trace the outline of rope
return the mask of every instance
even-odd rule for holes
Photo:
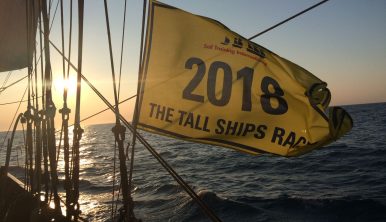
[[[301,15],[325,3],[330,0],[324,0],[320,2],[298,13],[278,23],[263,31],[258,33],[249,38],[248,40],[251,40],[265,33],[270,31],[279,26]]]
[[[43,33],[42,26],[42,15],[41,13],[38,19],[39,19],[39,30],[40,30],[39,34],[40,56],[41,60],[40,64],[41,76],[41,81],[42,99],[42,107],[44,111],[45,109],[45,89],[45,83],[44,74],[43,69],[44,71],[43,62],[42,62],[44,58],[43,49],[43,44],[42,33]],[[39,7],[40,9],[41,7],[41,1],[38,1]],[[43,126],[45,125],[44,123]]]
[[[113,166],[113,176],[112,181],[113,179],[112,192],[112,198],[111,215],[112,221],[114,221],[115,216],[114,211],[115,195],[115,186],[116,170],[116,143],[114,143],[114,149]]]
[[[41,59],[40,62],[41,80],[42,108],[43,109],[38,111],[42,119],[41,124],[42,147],[43,153],[43,165],[44,171],[43,178],[45,189],[45,194],[44,203],[48,205],[49,187],[50,179],[49,175],[48,164],[48,155],[47,132],[47,122],[45,114],[46,107],[45,100],[45,92],[46,84],[44,76],[44,69],[43,62],[44,58],[43,47],[43,32],[42,25],[43,17],[42,19],[42,14],[41,12],[38,18],[39,22],[39,31],[40,29],[39,36],[40,55],[39,59]],[[40,10],[42,8],[41,1],[38,1],[39,7]]]
[[[28,86],[27,86],[24,92],[20,101],[19,100],[19,104],[14,115],[10,125],[5,136],[1,146],[2,149],[4,145],[9,133],[15,119],[17,114],[19,111],[21,104],[22,101],[27,91]]]
[[[132,184],[132,178],[134,165],[135,149],[137,131],[138,113],[139,96],[137,96],[136,99],[133,121],[134,132],[132,138],[132,145],[130,162],[129,175],[129,189],[131,190],[133,185]],[[141,89],[142,83],[142,63],[143,57],[142,59],[143,53],[143,47],[145,23],[145,19],[147,4],[147,0],[144,0],[143,3],[142,25],[141,30],[141,36],[139,64],[138,72],[137,89],[137,95],[138,95]],[[128,156],[128,150],[126,153],[127,153]],[[149,3],[149,7],[150,9],[150,5]],[[129,147],[128,145],[127,148]]]
[[[46,84],[45,88],[46,94],[45,102],[46,104],[45,108],[46,122],[46,128],[48,152],[50,162],[51,184],[51,189],[54,195],[55,211],[56,213],[61,214],[60,201],[58,194],[58,177],[57,173],[56,152],[55,129],[55,124],[54,119],[56,111],[56,108],[52,100],[52,93],[51,89],[52,77],[52,73],[50,60],[49,41],[49,22],[47,12],[47,1],[43,0],[42,8],[44,31],[44,41],[45,65],[45,78]]]
[[[79,2],[78,0],[78,11],[79,9],[78,18],[79,22],[78,33],[78,63],[77,84],[76,102],[75,121],[75,125],[79,124],[80,116],[80,108],[81,88],[81,79],[82,63],[82,59],[83,39],[83,26],[84,6],[84,0],[80,0]],[[64,54],[62,54],[63,56],[64,58]]]
[[[1,178],[6,175],[7,175],[8,171],[9,164],[10,162],[10,158],[12,147],[13,142],[15,133],[17,128],[17,126],[20,120],[23,116],[23,113],[20,113],[17,117],[15,122],[11,136],[11,137],[8,141],[6,155],[6,161],[4,166],[4,170],[2,175],[0,175]]]
[[[43,156],[44,174],[45,193],[45,201],[44,201],[47,205],[49,198],[48,200],[49,191],[50,185],[49,187],[50,180],[48,166],[49,166],[48,161],[48,148],[47,139],[43,139],[42,143],[43,147]],[[47,130],[46,126],[47,126],[45,117],[42,121],[42,138],[47,138]]]
[[[114,206],[114,202],[116,205],[117,201],[116,202],[115,199],[115,176],[116,166],[117,150],[117,144],[115,141],[114,146],[114,150],[113,167],[113,185],[111,201],[111,217],[112,221],[114,221],[115,215]],[[118,201],[119,196],[118,195],[117,199]]]
[[[61,35],[62,51],[65,56],[65,54],[64,31],[64,24],[63,7],[63,0],[60,0],[60,5],[61,23]],[[62,62],[63,80],[65,81],[67,80],[66,76],[65,61],[64,56],[62,56]],[[64,105],[66,105],[67,101],[67,84],[65,84],[64,89],[63,95]]]
[[[119,123],[119,119],[118,116],[119,112],[118,99],[117,93],[116,80],[114,66],[113,54],[112,50],[111,35],[109,21],[108,9],[107,4],[107,0],[104,0],[105,17],[106,21],[106,25],[108,37],[109,50],[110,58],[110,62],[112,74],[113,86],[114,94],[114,98],[116,106],[116,112],[115,110],[116,119],[116,123]]]
[[[59,4],[59,0],[56,5],[53,18],[50,25],[50,29],[49,29],[51,33],[51,31],[52,27],[55,20],[56,15]],[[50,3],[49,11],[51,12],[52,1],[54,0],[51,0]],[[49,20],[50,18],[50,14],[49,12],[48,19]]]
[[[28,73],[28,103],[27,110],[24,114],[24,118],[25,117],[27,121],[26,146],[26,155],[28,155],[29,159],[29,179],[30,183],[31,191],[34,192],[34,181],[33,158],[33,138],[32,134],[33,112],[32,113],[33,108],[31,104],[31,87],[33,90],[32,81],[32,67],[30,63],[30,58],[31,60],[30,54],[31,50],[30,37],[30,31],[34,28],[30,26],[31,24],[30,14],[29,12],[31,11],[30,6],[30,2],[26,1],[26,16],[27,20],[26,24],[27,34],[26,38],[27,44],[27,51]]]
[[[0,89],[0,93],[4,91],[10,87],[20,82],[29,76],[27,75],[18,80],[4,87],[1,87]]]
[[[0,93],[4,91],[8,88],[18,83],[28,77],[28,75],[25,76],[18,80],[6,86],[4,86],[0,87]],[[7,76],[5,81],[4,81],[3,85],[7,83],[5,82],[8,82],[9,77]]]
[[[72,202],[72,193],[71,189],[73,188],[71,183],[70,168],[70,152],[68,130],[68,123],[70,110],[67,106],[67,95],[68,92],[67,85],[64,87],[63,98],[63,108],[59,111],[62,115],[62,127],[60,135],[59,151],[62,139],[62,135],[64,132],[64,147],[63,147],[65,170],[65,177],[64,186],[66,193],[66,215],[69,220],[72,214],[73,207]],[[70,2],[70,10],[69,45],[69,58],[71,57],[72,35],[72,0]],[[61,0],[61,17],[62,47],[63,55],[65,55],[64,46],[64,32],[63,17],[64,19],[63,12],[63,0]],[[69,65],[67,68],[67,73],[66,73],[64,56],[62,56],[63,70],[63,79],[68,81],[69,77]],[[59,153],[58,156],[59,159]]]
[[[32,141],[35,137],[35,166],[33,172],[33,181],[35,181],[34,187],[32,187],[32,192],[40,194],[41,188],[41,130],[41,120],[37,112],[39,108],[38,96],[37,63],[38,63],[36,49],[36,40],[34,35],[30,38],[33,40],[32,48],[33,52],[33,56],[34,62],[31,67],[32,91],[33,103],[33,107],[35,107],[32,117],[34,125]],[[35,17],[36,8],[35,1],[32,1],[32,26],[30,26],[34,29],[35,20],[36,16]],[[35,35],[35,30],[32,31]],[[32,143],[32,149],[33,147],[33,141]],[[34,79],[32,78],[34,75]],[[35,88],[32,87],[35,86]],[[39,59],[40,61],[40,56]],[[33,149],[32,152],[33,154]]]
[[[58,162],[60,157],[60,153],[62,142],[63,133],[63,129],[64,127],[62,122],[61,129],[58,131],[60,132],[59,141],[57,152],[56,157],[56,162]]]
[[[28,109],[27,110],[24,114],[24,117],[26,117],[27,123],[27,127],[26,140],[27,144],[26,148],[27,150],[26,154],[28,154],[29,160],[29,177],[31,189],[31,191],[34,191],[35,183],[34,179],[33,158],[33,146],[32,125],[33,121]]]
[[[107,109],[104,109],[98,112],[91,115],[80,120],[81,122],[87,120],[100,114],[108,110],[109,110],[109,108],[105,108]],[[121,104],[131,99],[136,97],[136,95],[134,95],[130,97],[125,99],[126,100],[122,100],[121,102],[118,103]],[[114,107],[115,109],[115,106]]]
[[[70,0],[70,16],[69,33],[69,41],[68,52],[69,50],[68,55],[68,59],[71,60],[71,56],[72,36],[72,26],[73,12],[72,7],[73,9],[73,0]],[[69,74],[70,66],[68,62],[67,71],[67,79],[69,79]],[[65,59],[64,57],[62,58]],[[62,54],[64,55],[64,53]]]
[[[110,110],[110,108],[106,108],[98,112],[84,118],[79,121],[82,122],[98,115],[108,110]],[[120,101],[119,104],[121,104],[132,99],[136,97],[136,95],[132,95],[134,96],[129,97],[124,100]],[[57,131],[55,132],[58,133],[61,131],[59,130]],[[74,126],[72,125],[74,124],[70,125],[68,126],[70,127]],[[114,107],[115,109],[115,106]]]
[[[158,161],[169,173],[192,198],[209,217],[214,221],[221,221],[213,212],[198,196],[194,191],[172,168],[146,141],[141,135],[137,133],[137,136],[139,140],[150,152]],[[85,76],[81,74],[82,79],[84,80],[89,87],[93,90],[95,94],[99,96],[102,101],[109,107],[109,109],[115,112],[115,108],[109,102],[95,87]],[[132,126],[121,114],[119,117],[123,124],[128,127],[131,132],[134,133],[134,130]],[[49,42],[59,54],[62,54],[58,48],[54,45],[52,41]],[[76,71],[78,70],[66,57],[66,61],[70,63],[71,67]]]
[[[67,106],[67,84],[64,85],[63,94],[63,108],[58,111],[62,114],[62,123],[60,133],[59,143],[57,151],[56,160],[57,163],[59,160],[61,147],[62,145],[62,141],[63,133],[68,133],[67,128],[68,127],[65,127],[67,121],[67,126],[68,124],[68,118],[66,118],[67,114],[66,110]],[[63,5],[63,0],[61,0],[57,2],[60,3],[61,26],[61,38],[62,48],[63,54],[65,54],[64,39],[64,26]],[[66,81],[66,76],[65,61],[63,57],[62,59],[62,63],[63,81]],[[68,166],[68,162],[66,162],[66,158],[64,158],[65,166],[65,172],[66,170],[66,163]],[[65,173],[65,180],[67,180],[66,176],[69,174]],[[66,151],[66,147],[64,147],[64,154]],[[67,197],[69,193],[67,193],[67,188],[66,190],[66,195]],[[68,141],[67,139],[67,143],[68,145]]]
[[[137,137],[138,139],[148,150],[157,160],[169,173],[180,185],[188,194],[192,197],[205,213],[212,221],[221,221],[209,207],[204,203],[190,186],[176,173],[173,169],[154,149],[141,135],[137,133]],[[121,119],[124,124],[129,128],[132,133],[134,133],[134,129],[133,128],[127,120],[126,121],[122,115]]]
[[[40,56],[41,60],[40,65],[41,77],[40,75],[41,80],[41,84],[42,96],[41,95],[42,101],[42,110],[39,110],[39,114],[41,115],[42,119],[41,125],[42,127],[42,133],[41,131],[42,139],[43,160],[43,164],[44,172],[43,177],[45,189],[44,203],[48,205],[49,191],[49,187],[50,180],[48,166],[48,155],[47,132],[47,122],[45,114],[46,107],[45,100],[45,92],[46,84],[44,75],[44,71],[43,60],[45,59],[43,51],[43,30],[42,25],[43,21],[42,14],[41,12],[38,19],[39,21],[39,31],[40,29],[39,36]],[[42,9],[41,1],[38,1],[39,7],[39,9]]]
[[[25,157],[24,178],[25,183],[24,184],[24,189],[28,191],[28,162],[27,152],[26,145],[26,138],[24,125],[24,121],[22,121],[22,127],[23,137],[25,152]]]
[[[70,212],[70,217],[73,216],[75,221],[77,221],[80,213],[78,200],[79,198],[79,180],[80,156],[79,152],[80,142],[83,132],[83,130],[80,126],[80,110],[81,88],[81,75],[82,67],[83,45],[83,34],[84,12],[84,0],[79,0],[78,3],[78,61],[77,80],[76,103],[75,111],[74,128],[73,138],[72,159],[72,177],[71,181],[73,184],[71,198],[70,202],[70,206],[67,206],[68,212]],[[62,53],[63,58],[66,56]]]
[[[38,60],[36,58],[37,53],[36,47],[36,37],[34,36],[35,38],[33,38],[34,40],[34,66],[35,82],[35,86],[36,102],[36,111],[40,110],[39,109],[39,104],[38,100],[39,96],[38,89],[38,80],[37,65],[39,62],[41,58],[41,53]],[[35,22],[35,17],[36,19],[35,10],[35,2],[33,2],[33,6],[34,10],[33,9],[33,14],[34,24]],[[38,4],[40,3],[36,3]],[[36,5],[38,6],[40,5]]]
[[[118,100],[119,102],[120,94],[121,82],[122,68],[123,58],[124,44],[125,30],[126,18],[127,4],[127,0],[125,0],[124,7],[124,17],[122,31],[121,51],[120,58],[120,67],[119,74],[118,91]]]
[[[12,72],[13,71],[9,71],[1,87],[0,88],[0,89],[4,88],[5,85],[8,81]],[[1,92],[4,90],[0,90],[0,94],[1,96]]]
[[[123,48],[125,32],[126,12],[126,0],[125,3],[123,21],[121,48],[121,54],[119,71],[118,96],[116,94],[115,77],[114,68],[114,64],[112,50],[111,42],[110,27],[108,14],[107,3],[108,2],[104,1],[105,10],[105,14],[107,30],[108,39],[111,65],[112,75],[114,87],[114,96],[116,104],[115,109],[115,117],[119,113],[119,109],[117,101],[119,100],[120,89],[121,85],[122,67]],[[115,191],[115,175],[116,153],[117,145],[118,141],[117,140],[118,136],[116,134],[115,137],[114,148],[113,169],[113,184],[112,191],[111,212],[111,217],[113,221],[115,216],[114,213]],[[125,211],[127,208],[127,202],[128,201],[124,200]],[[116,127],[118,126],[118,122],[116,119]],[[125,183],[123,179],[120,184]]]
[[[119,105],[117,92],[115,72],[114,69],[114,63],[112,49],[111,36],[108,11],[107,0],[104,0],[105,15],[108,38],[111,68],[113,84],[115,107],[114,111],[116,118],[116,123],[112,130],[115,138],[115,142],[118,146],[118,152],[120,164],[120,168],[121,184],[123,196],[123,212],[122,216],[129,221],[137,221],[134,215],[133,208],[133,202],[131,196],[131,191],[128,185],[127,171],[125,154],[124,153],[124,146],[125,132],[126,128],[121,125],[119,118],[120,115],[119,110]]]
[[[27,1],[25,2],[26,6],[26,27],[27,33],[26,37],[27,47],[27,54],[28,72],[28,98],[28,108],[26,109],[30,109],[31,105],[31,100],[30,102],[31,96],[31,74],[31,65],[29,64],[30,58],[30,36],[30,28],[29,10],[30,12],[29,4],[30,6],[29,1]],[[28,125],[27,127],[27,145],[28,143]]]
[[[212,220],[213,221],[221,221],[213,212],[198,196],[194,191],[172,168],[151,146],[141,135],[137,133],[137,136],[139,140],[149,151],[158,161],[169,173],[181,186],[198,204],[201,208]],[[82,75],[83,80],[88,84],[91,89],[105,102],[105,104],[109,106],[110,110],[115,111],[114,107],[110,104],[96,88]],[[132,125],[126,120],[124,118],[121,114],[120,119],[124,124],[127,128],[128,127],[131,132],[134,133],[134,129]]]

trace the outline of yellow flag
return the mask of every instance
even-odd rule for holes
[[[143,74],[143,81],[140,99],[140,113],[138,126],[142,129],[160,134],[193,141],[227,147],[252,154],[269,153],[285,156],[296,156],[332,142],[350,130],[352,126],[352,118],[342,109],[337,107],[329,108],[330,114],[326,115],[325,112],[330,101],[330,93],[325,83],[303,68],[250,41],[229,29],[215,20],[195,15],[153,0],[149,15]]]

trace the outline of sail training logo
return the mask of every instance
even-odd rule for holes
[[[264,52],[254,44],[252,42],[248,41],[247,42],[248,44],[247,51],[251,53],[261,57],[261,58],[265,58],[266,57]],[[243,42],[242,38],[238,37],[235,37],[232,46],[235,47],[239,48],[243,48]],[[226,35],[225,38],[223,42],[220,43],[224,45],[228,45],[230,44],[230,40]]]
[[[243,39],[239,37],[234,37],[233,39],[233,43],[231,43],[231,39],[226,36],[225,36],[224,40],[219,42],[221,43],[219,44],[208,43],[204,43],[203,48],[211,50],[220,51],[226,53],[228,53],[234,55],[240,55],[246,57],[247,57],[256,61],[263,62],[266,66],[266,64],[263,60],[266,56],[263,50],[261,49],[255,44],[251,42]],[[244,47],[245,44],[247,47]]]

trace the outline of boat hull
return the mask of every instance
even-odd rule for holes
[[[39,221],[43,222],[48,221],[52,221],[53,218],[55,222],[56,221],[69,221],[62,215],[57,214],[43,202],[39,201],[38,196],[34,196],[25,189],[27,187],[23,182],[19,180],[10,173],[3,173],[4,169],[1,167],[0,173],[1,177],[0,182],[0,222],[4,222],[23,221],[27,222],[31,221]]]

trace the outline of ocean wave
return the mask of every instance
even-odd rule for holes
[[[258,222],[269,221],[269,219],[263,210],[257,208],[251,205],[218,196],[216,193],[204,190],[199,192],[198,195],[214,212],[222,221],[254,221]],[[199,206],[198,206],[194,200],[190,200],[182,206],[178,211],[178,215],[175,215],[172,219],[172,221],[207,221],[208,219]]]
[[[333,222],[350,221],[369,221],[371,222],[386,221],[386,210],[385,199],[364,199],[359,196],[350,196],[334,199],[308,199],[291,197],[284,195],[270,199],[244,196],[233,199],[229,198],[219,197],[216,193],[204,190],[199,192],[198,195],[215,213],[221,220],[226,222],[241,221],[273,222],[280,221],[298,222],[302,221],[307,222],[311,221],[315,222],[319,222],[329,221]],[[208,217],[203,212],[193,199],[186,197],[184,198],[176,198],[174,202],[166,199],[159,199],[143,202],[138,202],[141,206],[152,207],[159,210],[146,215],[141,215],[144,221],[208,221]]]
[[[264,211],[268,215],[270,219],[269,221],[281,221],[281,219],[286,218],[286,221],[386,221],[386,210],[385,199],[378,200],[374,199],[364,199],[359,196],[349,196],[336,199],[309,199],[289,197],[284,195],[274,199],[267,199],[251,197],[246,197],[238,198],[237,201],[253,206]]]

